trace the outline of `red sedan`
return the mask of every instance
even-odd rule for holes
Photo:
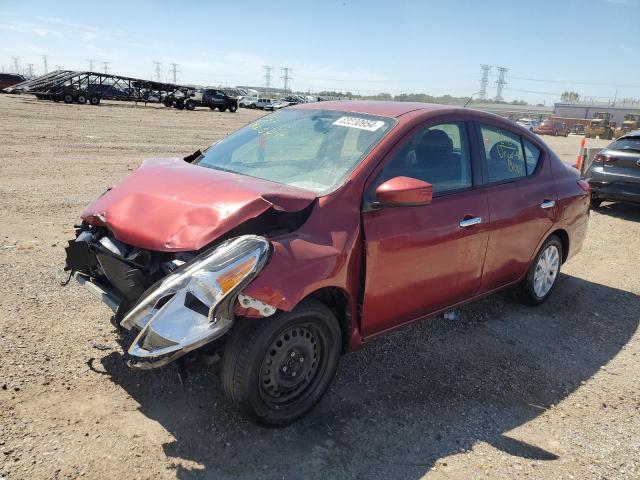
[[[562,136],[567,137],[569,133],[569,130],[566,124],[562,122],[550,120],[545,120],[538,125],[534,131],[540,135],[545,135]]]
[[[590,188],[535,135],[497,116],[467,109],[425,104],[355,101],[297,105],[263,117],[203,151],[184,158],[151,159],[85,209],[74,240],[68,242],[66,270],[114,310],[117,327],[137,333],[126,355],[132,368],[156,368],[200,348],[220,351],[222,358],[222,385],[228,397],[255,420],[267,426],[286,426],[307,412],[327,390],[341,354],[359,348],[378,336],[510,286],[517,286],[524,302],[534,306],[549,299],[563,263],[580,250],[587,230]]]

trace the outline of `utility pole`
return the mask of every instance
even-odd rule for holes
[[[87,61],[89,65],[89,71],[92,72],[94,71],[94,60],[92,59],[87,59]]]
[[[179,70],[176,68],[180,65],[176,63],[171,63],[171,71],[173,79],[173,84],[177,84],[177,74]]]
[[[294,79],[288,74],[293,70],[291,68],[287,67],[282,67],[281,70],[283,72],[283,76],[280,78],[283,79],[284,85],[284,90],[286,94],[289,89],[289,82]]]
[[[108,73],[108,69],[110,62],[104,61],[103,60],[104,73],[106,74]]]
[[[266,66],[266,65],[262,67],[264,69],[265,73],[263,79],[264,77],[265,85],[265,96],[269,97],[268,96],[269,90],[271,85],[271,81],[272,75],[271,73],[274,67],[272,66]]]
[[[63,68],[63,66],[61,65],[57,65],[55,66],[56,70],[62,70]]]
[[[13,58],[14,68],[16,74],[19,74],[19,58],[15,56],[11,58]]]
[[[153,64],[155,65],[156,79],[157,82],[161,82],[160,68],[162,64],[160,63],[162,62],[154,61]]]
[[[505,79],[507,73],[510,69],[503,67],[497,67],[499,73],[499,77],[496,82],[497,89],[495,99],[497,101],[503,101],[503,97],[502,94],[503,90],[507,83]]]
[[[34,64],[32,63],[28,63],[27,65],[29,74],[29,78],[33,78],[33,68]]]
[[[48,72],[48,65],[47,60],[48,56],[46,55],[42,55],[41,58],[42,56],[44,67],[44,73],[47,74]]]
[[[490,71],[492,67],[489,65],[481,65],[481,69],[482,73],[480,82],[479,99],[486,100],[487,86],[489,82],[488,77]]]

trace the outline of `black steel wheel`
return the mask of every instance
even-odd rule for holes
[[[92,95],[89,100],[91,105],[92,105],[96,106],[100,104],[101,98],[99,95]]]
[[[235,105],[231,105],[228,107],[229,111],[229,112],[234,113],[237,111],[237,106]]]
[[[221,106],[219,108],[218,106],[218,110],[221,112],[225,112],[226,111],[226,107]]]
[[[80,104],[86,104],[87,102],[87,97],[83,94],[79,94],[77,98],[77,102]]]
[[[74,99],[73,95],[70,93],[66,93],[63,97],[63,101],[68,104],[69,104],[73,103]]]
[[[235,326],[225,349],[221,370],[223,387],[227,397],[259,424],[269,427],[282,427],[290,424],[308,412],[327,390],[335,373],[341,350],[341,336],[339,324],[332,311],[323,304],[315,301],[306,301],[290,312],[281,312],[269,319],[244,319]]]
[[[188,110],[192,111],[194,110],[196,105],[194,101],[193,100],[189,100],[185,102],[185,108]]]

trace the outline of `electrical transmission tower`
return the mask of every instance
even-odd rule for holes
[[[482,75],[480,81],[479,99],[486,100],[487,91],[487,87],[489,82],[488,77],[490,71],[492,67],[490,65],[486,65],[482,64],[481,67]]]
[[[44,68],[44,72],[45,74],[48,73],[48,65],[47,60],[48,56],[46,55],[42,55],[43,62]]]
[[[272,66],[263,66],[262,68],[264,69],[265,73],[263,79],[264,77],[265,85],[265,96],[268,96],[269,91],[271,84],[272,73],[271,73],[274,67]]]
[[[178,68],[179,64],[175,63],[171,63],[171,70],[173,82],[173,84],[177,84],[177,73],[179,72]]]
[[[507,83],[505,79],[507,73],[510,69],[503,67],[497,67],[499,74],[498,80],[495,82],[497,87],[495,99],[497,101],[503,101],[503,97],[502,94],[503,90]]]
[[[101,62],[103,63],[104,73],[107,75],[110,62],[105,61]]]
[[[92,59],[87,59],[87,60],[89,67],[89,71],[93,72],[94,66],[94,60]]]
[[[289,89],[289,82],[294,79],[289,75],[292,70],[291,68],[287,67],[282,67],[281,70],[283,72],[283,76],[280,78],[283,79],[285,94]]]
[[[155,65],[156,79],[157,82],[161,82],[161,73],[160,75],[161,62],[154,61],[153,64]]]
[[[14,55],[13,60],[15,73],[17,74],[21,73],[19,71],[19,58],[15,56]]]
[[[29,78],[33,78],[33,68],[34,64],[33,63],[29,63],[28,65],[27,63],[28,71]]]

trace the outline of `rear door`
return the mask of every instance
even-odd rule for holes
[[[480,289],[483,265],[488,237],[488,207],[486,193],[476,185],[480,170],[473,168],[467,124],[463,121],[422,126],[393,150],[385,162],[383,170],[368,188],[363,207],[363,219],[366,261],[364,294],[362,308],[362,332],[364,337],[373,335],[419,318],[471,297]],[[375,188],[385,181],[398,176],[405,176],[427,181],[433,185],[434,197],[430,205],[393,207],[375,206]]]
[[[482,292],[490,291],[518,280],[526,271],[538,245],[553,225],[557,214],[557,194],[549,160],[544,157],[543,150],[517,134],[500,126],[483,123],[478,123],[478,136],[481,140],[484,161],[487,195],[490,213],[490,231],[482,285]]]

